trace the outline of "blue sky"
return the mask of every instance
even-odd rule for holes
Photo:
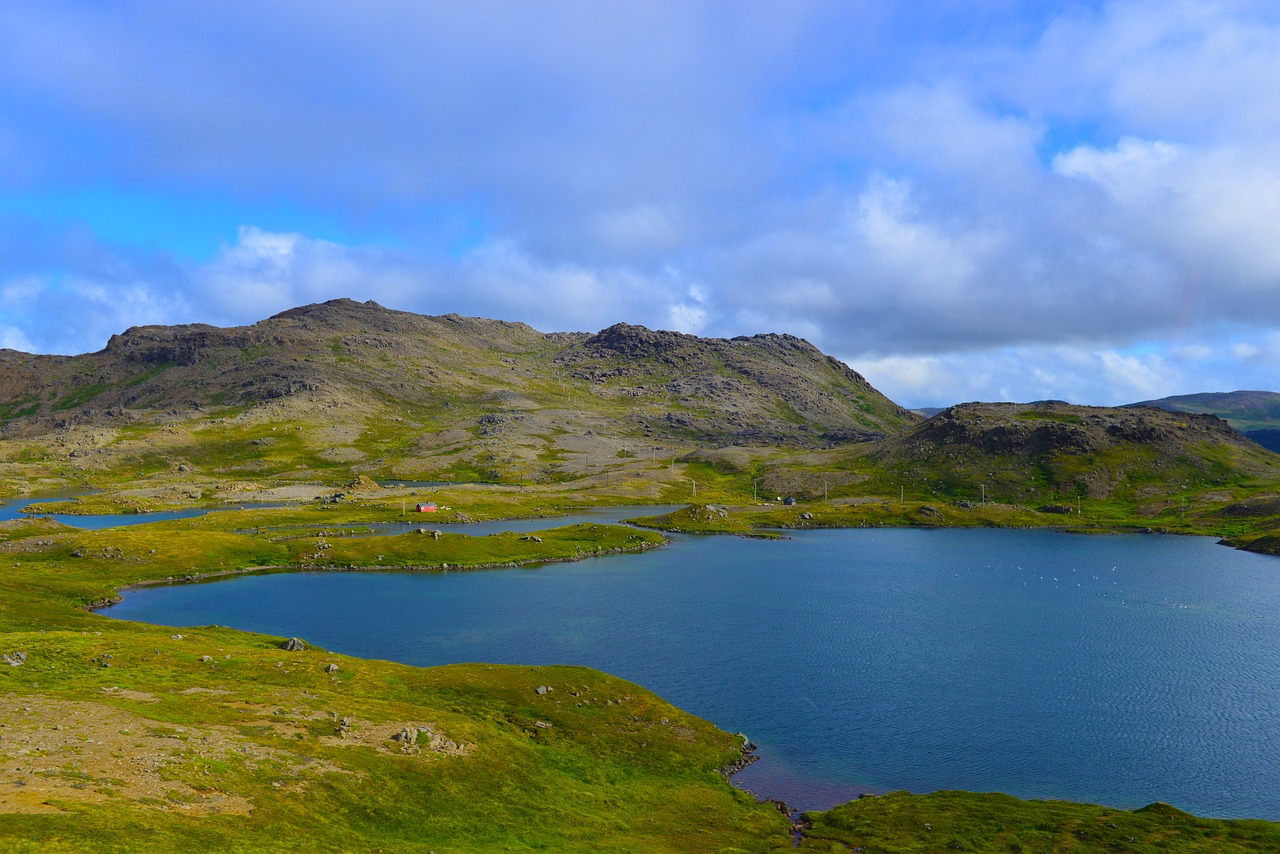
[[[455,312],[526,322],[542,330],[597,330],[620,320],[716,337],[785,331],[807,337],[907,406],[1051,397],[1104,405],[1188,392],[1280,388],[1280,22],[1274,3],[1186,0],[1078,3],[683,0],[408,2],[0,2],[0,345],[30,352],[91,352],[131,324],[246,324],[299,304],[346,296],[431,315]]]

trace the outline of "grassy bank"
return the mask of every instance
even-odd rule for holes
[[[260,567],[369,565],[466,568],[579,558],[607,551],[653,547],[660,536],[615,526],[577,525],[540,532],[536,539],[417,534],[361,539],[274,535],[275,521],[337,523],[340,512],[300,509],[249,511],[255,525],[244,529],[241,512],[92,532],[77,531],[43,519],[0,524],[0,567],[7,591],[0,604],[0,711],[0,849],[20,851],[299,851],[767,851],[787,843],[785,819],[728,784],[718,770],[739,758],[740,739],[673,707],[639,686],[584,668],[469,665],[428,669],[351,658],[311,647],[287,652],[279,639],[214,627],[178,630],[106,619],[84,609],[127,585],[155,579]]]

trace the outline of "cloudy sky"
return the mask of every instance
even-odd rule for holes
[[[715,337],[790,331],[844,360],[905,406],[1050,398],[1109,405],[1173,394],[1280,386],[1280,8],[1273,1],[1135,0],[1054,3],[1005,0],[563,0],[102,2],[0,0],[0,346],[41,353],[93,352],[126,326],[157,323],[247,324],[293,306],[343,296],[427,314],[454,312],[527,322],[540,330],[597,330],[620,320]]]

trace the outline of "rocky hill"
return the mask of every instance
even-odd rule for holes
[[[975,498],[982,495],[1027,503],[1050,502],[1077,495],[1137,500],[1199,493],[1254,477],[1274,477],[1280,470],[1280,459],[1234,431],[1224,420],[1212,415],[1172,412],[1151,407],[1111,408],[1078,406],[1056,401],[1029,403],[969,403],[952,407],[899,436],[890,438],[867,450],[866,456],[884,472],[916,488],[944,496]]]
[[[575,477],[604,470],[607,461],[660,456],[727,444],[815,448],[897,434],[920,419],[884,397],[856,373],[801,339],[781,334],[714,340],[620,323],[598,333],[542,333],[526,325],[453,315],[424,316],[344,299],[290,310],[249,326],[226,328],[199,325],[137,327],[114,336],[101,352],[75,356],[40,356],[0,350],[0,438],[39,441],[44,453],[79,452],[77,466],[113,465],[124,452],[141,468],[181,463],[264,473],[340,465],[378,476],[504,479]]]
[[[1205,413],[1217,415],[1227,421],[1234,428],[1260,445],[1274,451],[1280,452],[1280,393],[1264,391],[1236,391],[1227,393],[1206,393],[1175,396],[1133,404],[1135,406],[1152,406],[1176,412]]]

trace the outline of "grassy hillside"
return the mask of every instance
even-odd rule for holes
[[[878,444],[865,455],[884,472],[939,497],[972,499],[998,496],[1005,500],[1048,503],[1078,495],[1098,499],[1155,500],[1210,491],[1247,479],[1275,475],[1280,459],[1246,441],[1215,416],[1170,413],[1154,409],[1115,409],[1075,406],[1058,402],[1032,404],[965,404],[948,409],[901,436]]]
[[[0,523],[0,652],[0,850],[11,851],[509,851],[768,851],[788,844],[787,823],[776,810],[732,788],[718,770],[740,759],[741,740],[677,709],[640,687],[585,668],[469,665],[427,669],[346,657],[309,646],[289,651],[282,640],[212,626],[182,631],[107,619],[83,610],[137,581],[270,567],[403,566],[425,571],[565,559],[657,545],[660,537],[617,526],[576,526],[545,531],[536,539],[417,535],[343,540],[320,533],[340,523],[398,518],[398,507],[376,502],[342,510],[318,506],[217,514],[195,519],[83,533],[43,519]],[[502,498],[462,495],[457,512],[477,514]]]

